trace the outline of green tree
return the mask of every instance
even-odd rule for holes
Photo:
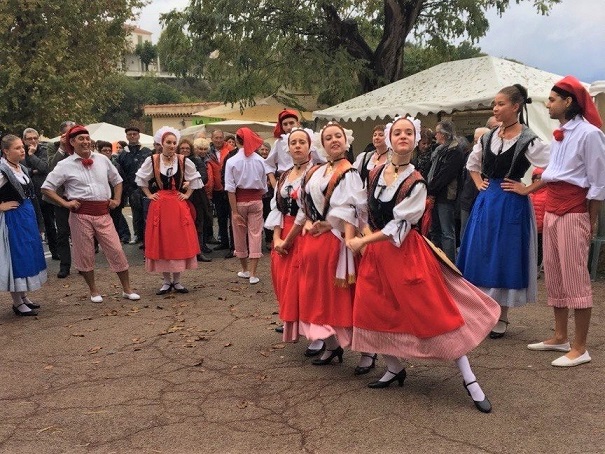
[[[400,79],[404,74],[404,45],[411,39],[423,45],[441,47],[455,39],[467,39],[472,44],[485,34],[489,25],[484,12],[489,8],[495,8],[500,15],[513,3],[520,3],[525,0],[307,0],[300,1],[282,0],[244,2],[237,0],[192,0],[183,11],[173,11],[161,17],[167,30],[160,40],[160,55],[163,61],[170,60],[171,71],[205,78],[216,87],[219,98],[229,102],[252,100],[255,96],[274,93],[279,87],[290,87],[318,92],[322,102],[333,103]],[[547,14],[551,6],[562,0],[531,0],[539,13]]]
[[[72,119],[84,123],[94,120],[93,113],[110,104],[119,94],[115,88],[105,82],[117,68],[122,59],[126,45],[127,30],[123,24],[134,18],[133,11],[145,5],[145,0],[71,0],[67,3],[62,0],[1,0],[0,5],[0,83],[3,93],[0,102],[0,130],[18,132],[27,126],[32,126],[50,135],[56,132],[60,123],[66,119]]]
[[[184,102],[188,100],[178,89],[158,78],[149,76],[138,79],[128,77],[122,74],[116,74],[106,81],[108,84],[113,86],[121,94],[113,99],[111,105],[104,110],[97,113],[97,117],[101,121],[123,126],[129,125],[133,122],[140,123],[145,123],[144,114],[144,106],[147,104],[168,104]],[[149,130],[151,126],[149,122]]]
[[[135,53],[141,60],[145,67],[145,72],[149,71],[149,65],[156,60],[158,54],[157,50],[157,46],[153,45],[150,41],[146,41],[137,45],[135,49]]]

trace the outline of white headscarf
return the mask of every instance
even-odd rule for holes
[[[180,141],[180,131],[172,127],[168,126],[162,126],[162,127],[158,129],[154,135],[154,142],[160,144],[162,144],[163,138],[167,133],[171,133],[171,134],[175,135],[177,143]]]
[[[344,128],[340,125],[330,121],[322,128],[319,132],[313,133],[312,140],[312,145],[322,157],[328,158],[329,156],[323,146],[322,142],[321,137],[323,130],[330,126],[339,126],[344,130],[345,134],[345,146],[347,151],[354,140],[353,131],[349,129]]]
[[[414,148],[416,147],[421,138],[421,122],[420,120],[410,116],[402,117],[396,116],[392,122],[387,124],[385,128],[385,142],[388,148],[392,148],[392,144],[390,140],[390,132],[392,127],[394,123],[401,119],[405,119],[409,121],[413,124],[415,132],[414,144]]]

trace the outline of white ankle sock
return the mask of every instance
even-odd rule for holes
[[[336,336],[333,335],[324,340],[324,341],[326,345],[326,349],[323,353],[321,357],[321,359],[327,359],[332,353],[335,350],[339,347],[338,340],[337,342]]]
[[[374,360],[374,354],[372,353],[362,352],[358,366],[361,367],[370,367]]]
[[[164,272],[163,275],[163,284],[166,285],[170,286],[172,282],[171,278],[171,274],[166,272]]]
[[[310,349],[314,350],[318,350],[322,348],[324,341],[322,340],[315,340],[310,343],[307,348]]]
[[[31,312],[32,310],[27,306],[23,303],[19,304],[21,305],[16,305],[14,306],[19,312],[24,313]]]
[[[470,363],[467,356],[462,356],[456,360],[456,364],[457,364],[462,375],[465,385],[472,383],[467,388],[471,395],[474,401],[482,401],[485,399],[485,395],[480,386],[476,381],[476,378],[471,368]]]

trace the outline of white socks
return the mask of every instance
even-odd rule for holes
[[[485,399],[485,395],[480,386],[476,381],[476,378],[472,370],[467,356],[462,356],[455,361],[463,377],[464,382],[469,393],[474,401],[482,401]],[[473,383],[469,385],[469,383]]]
[[[25,295],[24,292],[10,292],[13,300],[13,305],[18,311],[22,313],[31,312],[31,309],[25,304],[26,300],[22,299],[22,295]],[[27,297],[24,298],[27,299]]]
[[[324,341],[322,340],[315,340],[310,343],[307,348],[311,350],[319,350],[322,348]]]
[[[334,350],[336,350],[339,346],[338,342],[335,335],[333,335],[324,340],[326,346],[326,350],[322,353],[321,359],[324,360],[331,356]]]
[[[376,355],[372,353],[362,352],[358,366],[359,367],[370,367],[372,364],[374,360],[374,355]]]
[[[401,372],[404,368],[401,362],[397,357],[389,355],[382,355],[384,360],[387,365],[387,370],[383,376],[378,381],[385,382],[391,380],[394,376]]]

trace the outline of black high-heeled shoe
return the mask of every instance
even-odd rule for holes
[[[475,405],[478,410],[484,413],[490,413],[492,409],[492,406],[490,402],[487,397],[486,395],[483,401],[477,401],[473,399],[473,401]],[[469,390],[468,391],[468,386],[478,382],[476,380],[466,384],[463,379],[463,385],[466,390],[468,394],[472,399],[472,396]]]
[[[343,356],[344,350],[340,346],[333,350],[328,350],[326,351],[331,352],[330,356],[324,359],[318,358],[313,360],[312,363],[313,365],[317,365],[321,366],[330,364],[334,358],[338,357],[339,362],[342,363],[343,361]]]
[[[398,386],[402,387],[407,374],[405,369],[402,369],[399,373],[395,374],[393,372],[386,370],[391,373],[395,375],[392,378],[386,381],[381,381],[379,380],[368,384],[368,388],[377,389],[387,388],[392,383],[397,380]]]
[[[37,316],[38,314],[38,312],[34,310],[32,310],[25,312],[20,311],[18,308],[13,305],[12,307],[15,314],[19,316]]]
[[[375,368],[375,363],[377,358],[377,354],[371,355],[362,352],[361,356],[371,358],[372,360],[371,364],[368,366],[357,366],[354,370],[354,374],[355,376],[362,375],[369,373],[371,369]]]

